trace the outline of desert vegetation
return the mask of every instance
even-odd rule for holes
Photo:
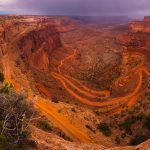
[[[101,131],[104,135],[109,136],[113,133],[111,132],[110,128],[107,123],[103,122],[99,124],[98,123],[97,129]]]
[[[35,113],[35,112],[32,106],[27,100],[26,96],[22,93],[18,93],[18,94],[14,92],[12,87],[11,84],[10,84],[5,81],[4,80],[3,85],[0,90],[1,91],[0,96],[0,149],[3,150],[20,150],[25,149],[31,146],[36,146],[36,144],[31,140],[30,135],[30,130],[29,123],[32,117]]]
[[[47,122],[49,121],[45,120],[41,119],[39,122],[39,126],[38,124],[39,128],[40,128],[45,131],[50,132],[52,131],[52,126]]]

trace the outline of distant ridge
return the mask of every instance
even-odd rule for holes
[[[126,24],[130,22],[130,18],[127,16],[74,16],[71,18],[87,23],[102,24]]]

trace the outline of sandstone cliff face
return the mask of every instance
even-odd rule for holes
[[[23,57],[28,60],[29,64],[34,67],[38,69],[39,70],[44,71],[48,71],[49,67],[49,61],[51,52],[56,49],[62,46],[61,43],[60,39],[59,34],[54,26],[47,26],[43,28],[36,31],[32,31],[28,33],[23,37],[19,40],[18,45],[18,46],[21,51]]]
[[[10,19],[6,18],[2,18],[6,20],[2,26],[0,23],[0,57],[4,56],[5,53],[7,48],[5,47],[12,44],[16,46],[16,42],[18,48],[16,49],[16,53],[20,53],[21,51],[21,57],[24,58],[29,65],[41,71],[48,71],[49,69],[49,65],[50,55],[52,51],[62,46],[59,33],[62,32],[66,32],[71,30],[74,29],[74,22],[68,17],[36,17],[32,16],[24,17],[18,17],[20,16],[13,18]]]
[[[128,27],[130,27],[130,31],[134,33],[140,32],[145,33],[150,33],[150,16],[146,16],[148,17],[145,17],[143,21],[135,21],[129,24],[131,25]]]
[[[134,33],[141,32],[146,33],[150,33],[150,22],[132,22],[130,25],[130,30]]]
[[[149,51],[150,43],[150,16],[147,16],[146,18],[145,16],[143,21],[139,21],[131,22],[129,26],[129,32],[124,34],[125,35],[121,35],[117,37],[118,41],[120,41],[120,44],[124,45],[128,50],[141,52],[141,53],[145,54],[145,57],[146,55],[148,59],[150,59],[150,55]]]

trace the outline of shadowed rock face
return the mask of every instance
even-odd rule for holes
[[[145,33],[150,33],[150,16],[146,16],[148,17],[145,17],[143,21],[135,21],[130,24],[130,31],[134,33],[140,32]]]
[[[35,67],[40,70],[46,70],[47,72],[49,65],[49,61],[50,57],[49,57],[52,51],[62,46],[60,39],[59,34],[54,26],[47,26],[43,28],[36,31],[32,31],[26,34],[23,38],[19,40],[18,46],[21,51],[23,57],[27,59],[33,67]]]

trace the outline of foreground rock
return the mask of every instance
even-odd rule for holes
[[[134,147],[130,146],[125,147],[121,147],[107,148],[101,145],[93,144],[89,144],[79,143],[69,142],[64,140],[57,136],[50,133],[45,132],[33,126],[32,127],[32,138],[36,141],[38,145],[38,149],[41,150],[73,150],[150,150],[150,140],[147,141],[139,145]]]

